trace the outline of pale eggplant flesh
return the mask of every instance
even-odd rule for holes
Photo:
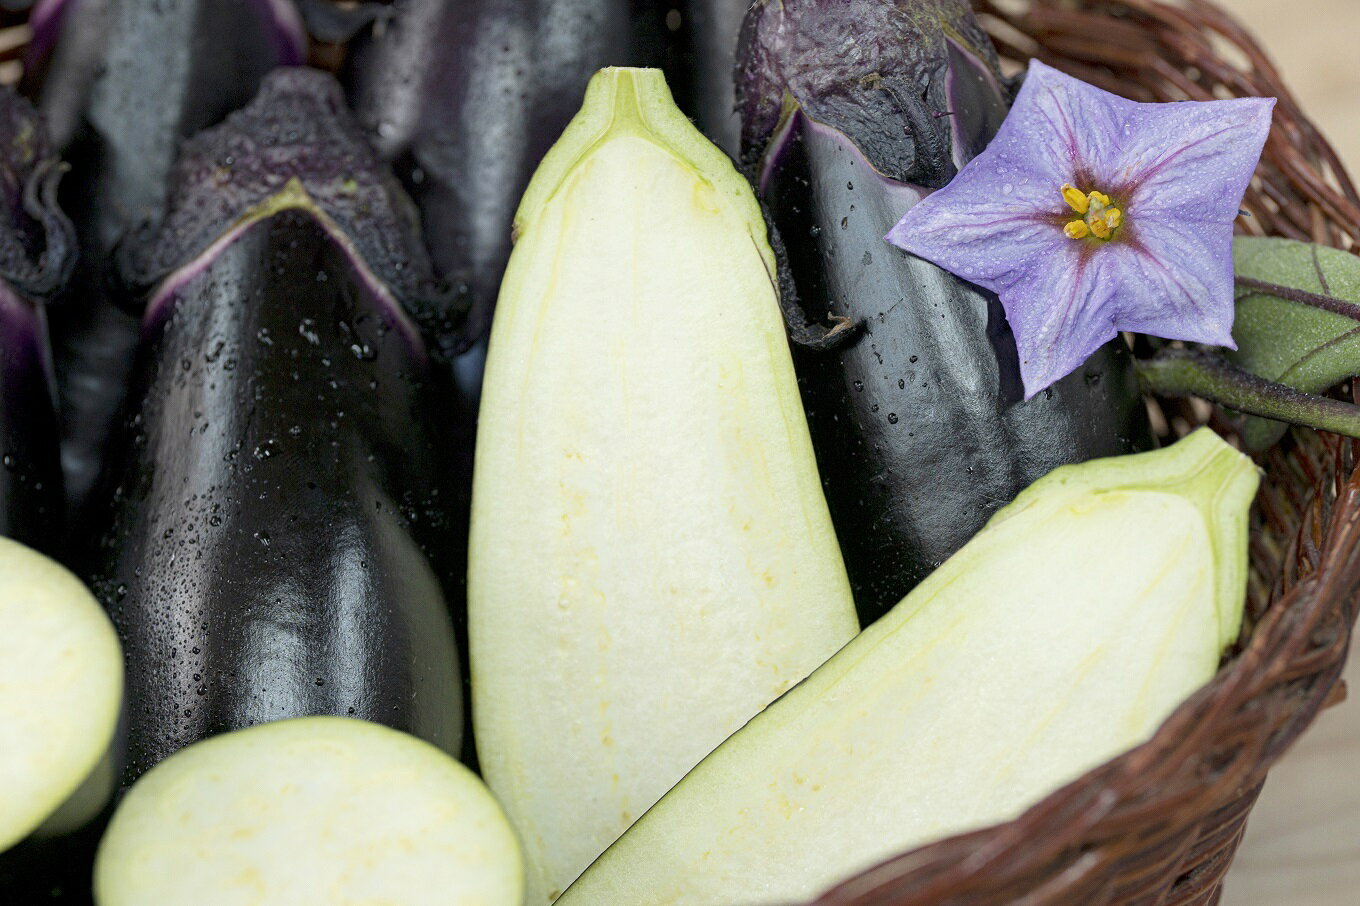
[[[179,143],[249,101],[265,74],[278,66],[303,63],[307,49],[301,22],[291,0],[46,0],[31,11],[32,38],[26,54],[23,88],[47,118],[54,143],[72,170],[63,182],[61,202],[76,226],[82,251],[81,264],[62,305],[53,309],[52,331],[62,424],[62,456],[69,512],[80,515],[103,465],[103,455],[125,399],[138,337],[137,317],[124,310],[129,301],[110,291],[110,256],[120,240],[133,228],[161,216]]]
[[[1260,476],[1252,461],[1205,428],[1165,449],[1056,468],[995,514],[983,530],[886,615],[708,756],[604,854],[558,902],[562,906],[626,903],[641,906],[729,906],[734,903],[807,902],[825,889],[901,852],[944,838],[1009,820],[1079,776],[1145,741],[1184,700],[1210,681],[1240,631],[1246,590],[1249,511]]]
[[[1151,439],[1130,355],[1121,340],[1108,344],[1073,374],[1025,402],[1014,338],[996,297],[886,243],[882,237],[923,194],[946,183],[960,166],[983,148],[1005,115],[1007,92],[990,45],[963,2],[933,0],[899,3],[792,0],[753,6],[744,28],[738,64],[746,162],[787,255],[784,298],[799,379],[830,508],[864,623],[877,619],[980,529],[994,511],[1056,465],[1147,448]],[[851,35],[859,52],[839,67],[822,66],[823,55]]]
[[[186,744],[219,732],[288,717],[331,714],[366,718],[412,733],[457,756],[463,733],[462,681],[448,595],[458,595],[465,527],[448,515],[464,508],[443,476],[440,408],[447,396],[429,364],[424,326],[449,315],[419,241],[416,213],[349,117],[334,79],[312,70],[280,69],[270,76],[251,105],[186,144],[167,220],[126,247],[120,268],[131,286],[149,290],[132,400],[101,502],[109,516],[98,537],[90,577],[126,643],[130,700],[126,783]]]
[[[124,798],[99,849],[94,884],[98,906],[144,906],[194,903],[200,906],[300,906],[304,904],[400,904],[404,906],[521,906],[523,874],[519,845],[501,807],[473,772],[431,745],[367,721],[311,716],[224,734],[181,751],[147,774]]]
[[[518,236],[494,319],[477,439],[469,570],[469,616],[475,729],[482,773],[505,806],[525,846],[530,906],[545,906],[640,814],[731,732],[832,654],[858,631],[849,588],[823,499],[778,306],[774,259],[750,186],[677,108],[658,70],[607,69],[594,76],[581,110],[535,174],[516,217]]]

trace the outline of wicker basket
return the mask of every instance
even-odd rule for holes
[[[1214,904],[1267,772],[1324,707],[1345,695],[1339,680],[1357,613],[1360,584],[1360,474],[1355,470],[1360,444],[1328,435],[1296,430],[1260,460],[1266,474],[1253,517],[1247,626],[1240,644],[1214,681],[1177,711],[1151,741],[1061,789],[1011,823],[943,841],[897,857],[823,895],[816,906],[982,906],[986,904]],[[1019,64],[1033,55],[1080,78],[1137,100],[1158,101],[1256,96],[1277,96],[1272,133],[1244,205],[1253,215],[1240,221],[1246,231],[1313,241],[1352,251],[1360,237],[1360,198],[1334,152],[1303,114],[1258,44],[1242,27],[1208,0],[974,0],[1004,57]],[[1154,401],[1164,433],[1175,436],[1204,421],[1231,436],[1229,419],[1201,403]]]
[[[825,894],[815,906],[978,906],[985,904],[1213,904],[1267,772],[1322,708],[1345,694],[1339,683],[1360,595],[1360,476],[1355,469],[1360,443],[1297,430],[1261,459],[1266,474],[1253,519],[1248,618],[1242,641],[1216,679],[1174,714],[1151,741],[1065,787],[1009,824],[961,836],[896,857]],[[1360,237],[1360,198],[1330,146],[1304,116],[1255,40],[1209,0],[974,0],[1004,57],[1018,65],[1033,55],[1087,81],[1139,100],[1209,99],[1251,95],[1278,97],[1270,141],[1244,205],[1254,215],[1241,221],[1243,229],[1353,249]],[[1230,436],[1234,427],[1223,415],[1196,401],[1154,401],[1154,421],[1168,438],[1206,421]],[[0,83],[16,81],[26,31],[22,16],[0,12]]]

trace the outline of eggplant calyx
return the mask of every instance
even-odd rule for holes
[[[35,110],[25,101],[8,90],[0,94],[0,132],[7,136],[0,148],[0,278],[24,296],[34,299],[46,299],[59,291],[69,278],[75,263],[76,245],[74,228],[57,205],[57,186],[67,167],[51,154],[41,120]]]
[[[832,0],[763,0],[749,11],[740,36],[737,73],[738,105],[743,117],[743,149],[764,149],[780,128],[786,92],[816,120],[860,139],[861,148],[876,169],[894,179],[939,189],[955,174],[957,158],[972,156],[1005,114],[1005,82],[994,49],[965,2],[950,0],[927,2],[859,4],[852,8]],[[950,106],[967,100],[968,116],[960,118]]]
[[[316,218],[337,241],[362,273],[370,274],[400,318],[413,320],[442,353],[457,350],[462,343],[466,312],[459,304],[458,294],[436,278],[422,239],[416,209],[349,113],[338,85],[331,76],[314,70],[287,67],[269,74],[253,102],[185,143],[174,171],[169,203],[161,220],[133,232],[117,250],[115,274],[130,298],[165,297],[156,287],[180,283],[172,275],[196,269],[249,225],[288,209],[302,209]],[[145,311],[152,318],[158,305],[154,300]]]

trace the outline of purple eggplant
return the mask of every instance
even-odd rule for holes
[[[98,475],[106,439],[123,401],[137,337],[136,320],[115,306],[107,291],[107,258],[127,230],[160,214],[179,142],[250,100],[264,75],[277,66],[303,62],[306,46],[301,21],[290,0],[42,0],[30,14],[33,36],[26,61],[25,90],[34,97],[73,173],[63,183],[62,202],[75,223],[84,255],[67,303],[54,310],[52,325],[57,380],[60,392],[66,491],[73,510],[78,510]]]
[[[32,107],[9,88],[0,88],[0,534],[51,552],[59,540],[62,506],[58,432],[44,302],[63,287],[74,263],[75,241],[72,226],[56,206],[57,181],[63,171],[51,152],[41,121]]]
[[[536,166],[579,106],[589,77],[602,66],[655,64],[655,43],[637,36],[631,12],[634,0],[398,0],[384,25],[357,40],[345,75],[350,97],[361,123],[372,133],[383,157],[393,162],[421,210],[427,241],[437,270],[466,291],[473,314],[469,336],[476,336],[488,324],[512,242],[511,229],[514,212]],[[460,382],[473,389],[479,381],[480,359],[474,352],[460,363]]]
[[[1007,111],[1008,92],[993,49],[963,0],[770,0],[753,6],[742,29],[738,76],[744,160],[787,254],[783,293],[803,398],[829,503],[862,619],[866,624],[884,613],[1025,487],[1058,465],[1135,450],[1151,443],[1129,353],[1121,342],[1109,343],[1076,372],[1028,402],[1024,401],[1015,342],[996,297],[882,241],[885,234],[924,193],[941,186],[991,138]]]
[[[683,5],[684,15],[679,24],[689,29],[692,52],[687,66],[690,85],[690,110],[702,132],[716,144],[735,158],[739,155],[741,121],[736,109],[734,73],[737,41],[748,4],[747,0],[689,0]]]
[[[44,303],[58,293],[71,275],[76,249],[74,229],[56,205],[57,183],[63,169],[52,153],[41,120],[31,105],[8,88],[0,88],[0,534],[55,555],[59,553],[63,509],[58,426]],[[30,904],[49,900],[68,903],[88,902],[89,866],[98,837],[98,821],[82,827],[83,814],[59,828],[50,827],[0,854],[0,901]],[[88,807],[98,813],[100,793],[96,782],[88,789]]]
[[[286,717],[329,714],[369,719],[415,734],[457,755],[463,732],[462,679],[445,584],[456,592],[465,541],[464,506],[444,475],[448,394],[430,365],[425,336],[456,317],[421,244],[416,211],[351,119],[335,80],[311,69],[282,69],[269,76],[252,104],[184,145],[165,221],[130,238],[119,251],[121,280],[146,299],[132,400],[99,511],[111,514],[95,551],[90,576],[123,638],[129,665],[128,781],[189,742],[223,731]]]

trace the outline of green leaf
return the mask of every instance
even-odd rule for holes
[[[1360,258],[1349,253],[1312,244],[1276,238],[1238,237],[1234,242],[1237,310],[1233,334],[1239,348],[1227,356],[1245,371],[1316,395],[1360,373]],[[1252,417],[1245,428],[1245,439],[1252,448],[1263,448],[1277,441],[1287,428],[1283,423]]]

